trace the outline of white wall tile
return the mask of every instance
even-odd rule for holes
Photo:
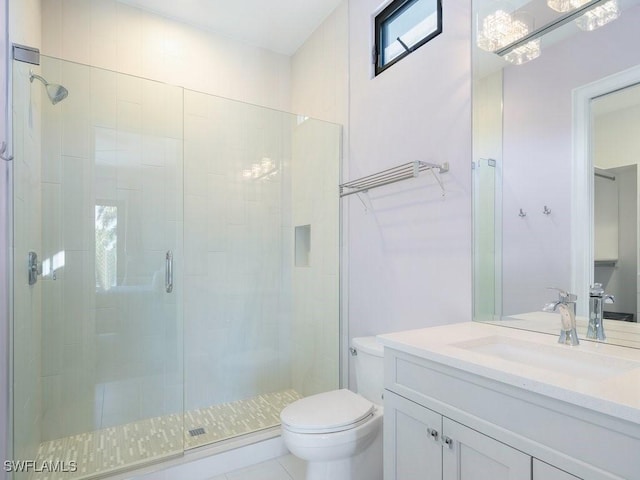
[[[142,41],[141,45],[142,49],[142,75],[148,78],[162,79],[166,78],[167,67],[167,63],[165,59],[165,52],[167,21],[163,18],[149,15],[145,15],[142,20]]]
[[[117,2],[114,0],[88,1],[90,10],[91,28],[89,37],[91,65],[99,65],[103,68],[112,70],[116,70],[118,65],[117,48],[117,29],[113,27],[117,24]]]
[[[127,5],[117,2],[117,45],[118,71],[127,74],[140,76],[142,73],[142,21],[143,15],[141,11]]]
[[[114,0],[45,0],[43,4],[47,15],[43,17],[42,29],[45,40],[44,53],[59,57],[202,91],[284,110],[289,109],[289,57],[233,41],[223,36],[208,32],[140,10]]]
[[[85,181],[84,170],[87,159],[65,156],[62,159],[63,168],[62,193],[62,216],[63,240],[64,250],[80,251],[84,248],[83,235],[86,223],[86,219],[83,215],[84,186],[83,182]]]
[[[89,64],[91,60],[90,48],[91,44],[90,40],[91,36],[91,3],[84,0],[62,0],[62,22],[61,49],[66,59],[83,64]]]
[[[117,114],[118,84],[117,80],[118,76],[115,72],[96,68],[92,68],[90,74],[90,95],[91,123],[93,127],[97,126],[114,129],[117,127]]]
[[[42,36],[42,53],[48,55],[60,58],[63,50],[62,41],[63,25],[62,21],[63,15],[63,0],[41,0],[42,16],[42,23],[44,28],[41,28]],[[49,27],[44,27],[45,24]]]
[[[203,260],[206,256],[206,224],[204,220],[206,217],[206,197],[203,196],[191,195],[188,190],[185,193],[185,220],[184,229],[185,247],[185,275],[206,275],[206,264]]]
[[[65,253],[65,266],[63,290],[64,309],[63,320],[64,343],[67,345],[80,344],[82,341],[83,323],[85,319],[85,311],[83,307],[82,290],[83,280],[83,252],[67,250]]]

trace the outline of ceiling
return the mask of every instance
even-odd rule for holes
[[[182,0],[118,0],[118,1],[217,33],[256,46],[291,56],[332,11],[340,4],[341,0]]]

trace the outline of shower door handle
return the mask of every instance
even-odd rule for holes
[[[165,263],[165,289],[167,293],[171,293],[173,289],[173,255],[171,250],[166,252]]]
[[[31,250],[28,254],[28,284],[31,286],[36,284],[39,275],[42,275],[42,264],[38,261],[38,257],[36,253]]]

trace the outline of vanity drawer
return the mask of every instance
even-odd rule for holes
[[[526,453],[582,478],[597,479],[627,479],[639,478],[640,466],[640,427],[600,413],[520,388],[391,349],[387,347],[385,351],[385,388]]]

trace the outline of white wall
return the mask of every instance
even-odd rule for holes
[[[503,314],[509,314],[538,310],[553,296],[545,287],[571,288],[571,239],[570,220],[572,195],[571,180],[572,176],[571,167],[572,90],[640,63],[640,50],[631,47],[637,39],[637,26],[640,21],[640,8],[635,7],[624,12],[618,20],[597,30],[580,34],[543,51],[539,58],[524,65],[504,69],[504,164],[503,203],[504,207],[503,230]],[[548,216],[541,214],[545,204],[553,213]],[[518,216],[519,207],[529,214],[523,219]],[[619,48],[627,44],[630,48]],[[574,292],[581,296],[585,292]]]
[[[42,34],[42,54],[156,80],[186,88],[287,111],[290,104],[289,88],[290,68],[289,57],[233,41],[226,37],[202,30],[110,0],[42,0],[43,13]]]
[[[355,195],[343,200],[348,208],[349,270],[348,314],[351,337],[472,320],[471,164],[471,61],[470,57],[471,1],[445,1],[443,5],[443,33],[375,78],[371,78],[371,15],[380,5],[379,0],[351,0],[349,16],[350,96],[350,134],[348,178],[353,179],[410,161],[449,162],[452,170],[443,176],[447,193],[443,199],[436,181],[428,175],[369,192],[373,208],[367,215]]]

